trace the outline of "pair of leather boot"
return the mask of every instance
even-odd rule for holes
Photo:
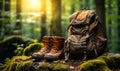
[[[64,57],[63,51],[64,43],[65,39],[63,37],[55,36],[50,37],[52,36],[44,36],[43,39],[44,46],[43,49],[42,47],[40,51],[32,54],[32,57],[38,59],[52,60],[56,60]]]

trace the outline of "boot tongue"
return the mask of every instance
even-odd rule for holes
[[[51,46],[50,41],[42,41],[44,42],[44,46],[45,47],[41,48],[40,52],[46,52],[50,50],[51,48]]]
[[[51,53],[55,53],[63,48],[64,42],[66,40],[62,37],[57,36],[53,37],[53,44],[52,48]]]
[[[54,41],[52,48],[51,53],[56,53],[59,49],[59,45],[60,43],[56,41]]]

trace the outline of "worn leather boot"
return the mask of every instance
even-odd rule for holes
[[[43,39],[44,47],[42,47],[40,51],[32,54],[32,57],[36,59],[44,59],[44,55],[49,52],[50,52],[52,45],[52,37],[48,36],[44,36]]]
[[[53,44],[52,48],[50,52],[45,54],[44,59],[49,60],[47,61],[51,61],[59,59],[64,58],[63,50],[64,44],[65,39],[62,37],[56,36],[51,37],[53,38]]]

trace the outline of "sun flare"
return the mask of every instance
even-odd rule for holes
[[[41,0],[22,0],[22,7],[23,11],[28,11],[31,12],[29,11],[39,12],[41,9]]]

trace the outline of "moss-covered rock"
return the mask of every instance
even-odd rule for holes
[[[53,63],[43,62],[39,65],[38,69],[39,68],[38,70],[41,71],[68,71],[69,68],[67,64],[58,63],[54,63],[53,61]]]
[[[50,65],[50,69],[53,71],[68,71],[69,68],[68,65],[60,63],[53,63]]]
[[[32,60],[28,59],[31,57],[23,56],[17,56],[13,57],[8,63],[7,62],[4,69],[2,70],[5,71],[35,71],[35,70],[32,64]]]
[[[6,64],[1,67],[0,68],[0,69],[4,69],[1,71],[67,71],[72,70],[68,67],[70,66],[66,63],[64,64],[58,61],[59,62],[47,62],[43,61],[37,62],[33,62],[33,59],[29,59],[31,58],[27,56],[15,56],[17,57],[13,57],[10,61],[9,59]],[[74,70],[81,71],[111,71],[115,69],[119,68],[120,64],[119,66],[120,62],[119,61],[120,57],[103,56],[99,57],[97,59],[89,60],[84,62]]]
[[[33,43],[31,44],[24,49],[23,54],[23,55],[30,56],[35,52],[39,51],[43,45],[42,43]]]
[[[102,57],[98,57],[98,59],[104,60],[109,68],[112,69],[120,69],[120,56],[100,56]]]
[[[41,62],[38,67],[37,70],[40,71],[50,71],[51,70],[50,67],[50,63],[46,62]]]
[[[1,41],[0,42],[0,62],[3,62],[6,58],[10,58],[16,55],[21,55],[24,48],[30,44],[31,43],[37,42],[38,41],[28,38],[26,38],[22,36],[13,35],[15,36],[10,36]]]
[[[89,60],[86,62],[80,65],[79,70],[77,71],[111,71],[107,66],[107,65],[103,60],[95,59],[93,60]]]
[[[6,46],[11,44],[12,43],[24,43],[22,42],[28,40],[32,42],[36,42],[38,41],[30,38],[27,38],[23,36],[17,35],[13,35],[5,38],[1,41],[0,40],[0,44],[5,45]]]
[[[17,56],[13,57],[10,61],[5,64],[4,68],[1,69],[4,69],[0,71],[68,71],[68,67],[69,68],[67,64],[60,63],[58,62],[59,63],[49,62],[43,62],[45,61],[39,62],[33,62],[32,58],[31,60],[30,57],[24,56]]]
[[[98,57],[98,58],[93,60],[89,60],[84,63],[80,65],[79,70],[80,71],[110,71],[114,69],[120,69],[120,56],[102,56]]]

